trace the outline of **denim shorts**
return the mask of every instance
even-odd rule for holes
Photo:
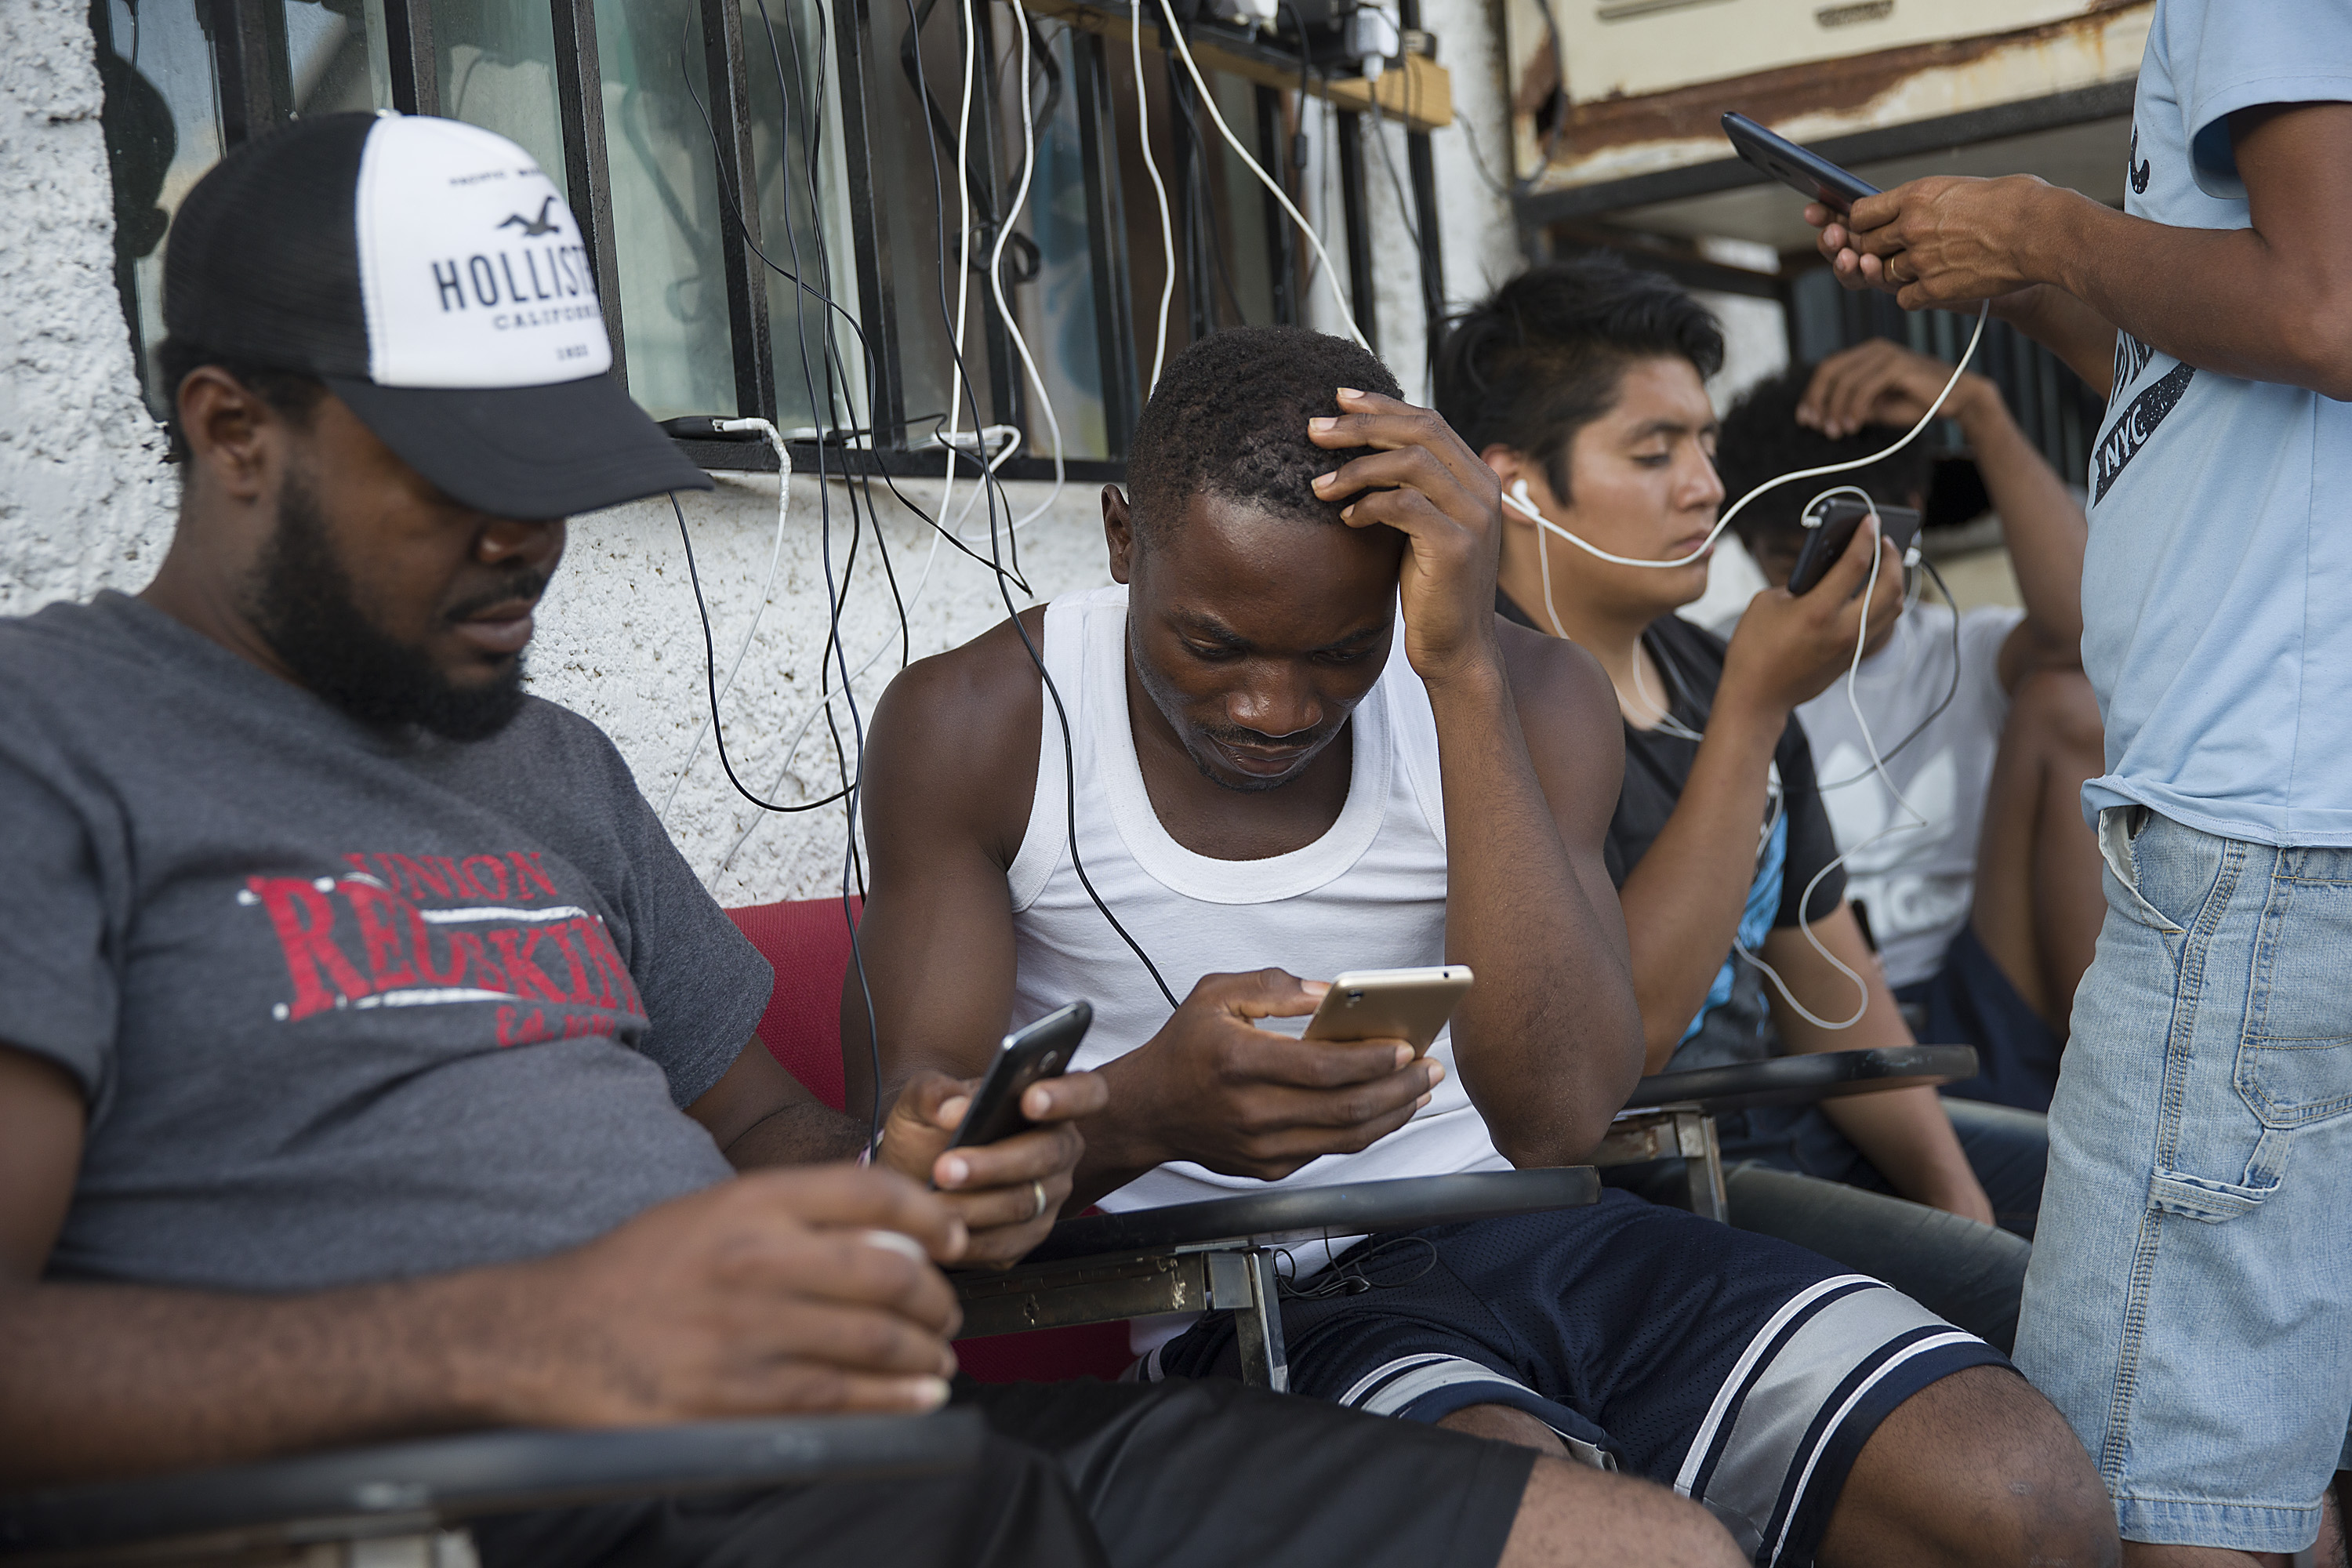
[[[2050,1121],[2051,1155],[2041,1223],[2024,1294],[2016,1362],[2066,1415],[2097,1463],[2126,1540],[2289,1553],[2309,1546],[2319,1529],[2321,1495],[2344,1456],[2352,1407],[2352,849],[2282,848],[2211,836],[2134,806],[2103,810],[2098,829],[2108,905],[2094,963],[2079,988]]]

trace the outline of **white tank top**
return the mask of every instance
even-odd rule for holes
[[[1180,1000],[1203,974],[1280,967],[1303,978],[1328,980],[1342,971],[1443,963],[1447,872],[1436,730],[1427,694],[1396,637],[1384,673],[1353,712],[1352,772],[1346,804],[1335,824],[1311,845],[1266,859],[1223,860],[1194,854],[1167,834],[1150,802],[1132,742],[1125,682],[1126,586],[1117,585],[1055,597],[1045,615],[1043,655],[1068,712],[1075,757],[1077,846],[1095,889],[1151,959]],[[1016,942],[1016,1026],[1079,997],[1093,1005],[1094,1023],[1074,1065],[1096,1068],[1150,1039],[1170,1012],[1144,968],[1096,907],[1069,864],[1063,734],[1049,698],[1045,704],[1034,806],[1009,878]],[[1430,1053],[1446,1064],[1447,1077],[1414,1120],[1361,1152],[1322,1156],[1286,1179],[1286,1184],[1315,1184],[1507,1168],[1454,1072],[1449,1035],[1441,1035]],[[1154,1207],[1256,1191],[1268,1184],[1178,1161],[1160,1167],[1101,1200],[1106,1210]],[[1263,1020],[1263,1026],[1298,1034],[1305,1018]]]

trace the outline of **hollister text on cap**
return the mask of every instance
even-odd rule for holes
[[[358,176],[356,222],[358,271],[371,342],[370,379],[380,386],[494,387],[566,381],[609,372],[611,358],[589,258],[575,223],[551,182],[516,144],[479,128],[451,121],[422,117],[381,120],[368,137]]]
[[[457,501],[496,516],[563,517],[670,489],[711,486],[609,376],[612,360],[588,248],[556,186],[518,144],[480,128],[441,118],[347,114],[289,122],[235,150],[189,193],[172,230],[166,261],[165,322],[173,336],[230,358],[318,375],[399,457]]]

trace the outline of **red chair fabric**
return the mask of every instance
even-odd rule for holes
[[[730,909],[727,912],[775,971],[771,1000],[756,1031],[773,1057],[820,1100],[836,1110],[844,1108],[845,1090],[840,1040],[840,994],[851,955],[849,930],[842,899],[820,899]],[[862,910],[862,901],[853,897],[847,903],[853,914]]]
[[[777,1060],[818,1099],[836,1110],[845,1107],[845,1079],[840,1044],[840,999],[852,949],[841,899],[824,899],[731,909],[726,911],[770,963],[775,974],[770,1003],[758,1026],[759,1037]],[[959,1342],[955,1348],[963,1369],[980,1382],[1055,1381],[1081,1375],[1115,1379],[1132,1359],[1125,1321]],[[861,901],[852,898],[849,908],[858,911]]]

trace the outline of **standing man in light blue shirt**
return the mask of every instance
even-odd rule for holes
[[[1906,309],[1979,300],[2060,353],[2111,401],[2091,468],[2083,655],[2106,722],[2105,772],[2084,787],[2107,869],[2108,915],[2075,1006],[2051,1122],[2052,1161],[2016,1359],[2070,1417],[2115,1498],[2129,1564],[2284,1563],[2320,1535],[2352,1414],[2352,6],[2340,0],[2159,0],[2138,83],[2124,213],[2029,178],[1919,180],[1856,204],[1850,220],[1810,210],[1843,282],[1888,289]]]

